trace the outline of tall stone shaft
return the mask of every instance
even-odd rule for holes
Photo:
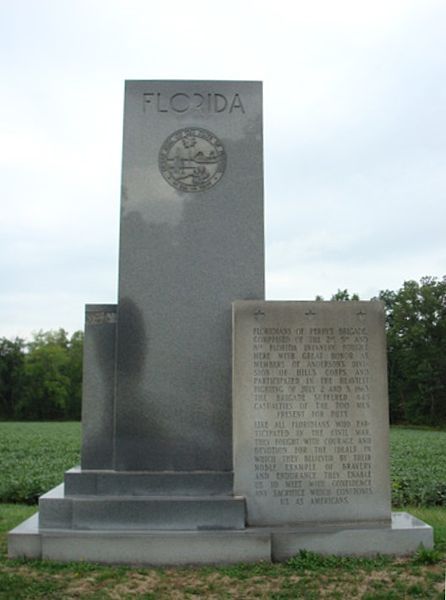
[[[264,295],[263,175],[261,82],[243,82],[127,81],[125,99],[116,370],[114,463],[115,470],[184,471],[230,471],[232,467],[231,400],[231,303],[236,299],[262,299]]]

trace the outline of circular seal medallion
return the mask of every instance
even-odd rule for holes
[[[195,127],[191,127],[178,130],[171,134],[162,145],[159,154],[159,169],[165,180],[173,187],[184,192],[201,192],[213,187],[221,178],[224,172],[226,164],[226,153],[220,140],[212,133],[206,129]]]

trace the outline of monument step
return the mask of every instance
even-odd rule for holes
[[[79,467],[74,467],[65,473],[65,494],[69,496],[74,495],[143,496],[212,496],[216,495],[233,496],[233,473],[224,471],[160,472],[132,472],[97,470],[83,470]]]
[[[39,526],[43,529],[110,530],[210,530],[245,529],[245,502],[243,497],[213,496],[206,497],[180,496],[92,496],[74,496],[64,495],[64,487],[62,483],[39,499]]]
[[[422,545],[426,548],[433,548],[433,532],[431,527],[406,513],[393,513],[391,525],[378,529],[368,529],[318,528],[314,530],[285,527],[266,527],[227,531],[105,531],[41,530],[38,526],[38,514],[34,515],[8,534],[8,558],[47,559],[61,561],[91,561],[95,562],[167,566],[166,565],[227,563],[287,560],[303,549],[325,554],[373,556],[377,554],[406,555],[415,551]]]

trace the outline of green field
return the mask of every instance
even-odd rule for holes
[[[0,502],[17,502],[31,504],[36,502],[38,496],[61,482],[65,470],[79,463],[80,449],[80,424],[71,422],[53,422],[51,423],[0,423]],[[417,430],[402,428],[391,428],[391,469],[393,505],[397,507],[405,505],[422,506],[446,506],[446,431]]]
[[[37,423],[25,422],[16,423],[4,422],[0,424],[0,502],[17,502],[31,504],[37,503],[37,497],[63,481],[64,471],[79,463],[80,451],[80,422],[41,422]]]
[[[412,505],[417,506],[446,506],[446,431],[417,430],[402,428],[391,428],[391,468],[392,490],[392,502],[394,506]]]
[[[304,552],[284,564],[235,565],[230,567],[182,568],[159,569],[104,566],[89,563],[69,564],[41,561],[7,561],[6,556],[6,532],[33,513],[37,507],[31,505],[38,495],[62,481],[64,471],[79,462],[80,423],[0,423],[0,514],[0,600],[68,599],[83,598],[91,600],[133,598],[144,600],[197,599],[243,599],[256,598],[272,600],[332,598],[342,600],[397,600],[409,598],[443,600],[446,563],[446,514],[444,489],[446,478],[446,432],[415,430],[396,428],[391,433],[393,494],[395,505],[406,509],[434,527],[436,545],[433,551],[420,550],[415,556],[403,559],[380,557],[372,559],[323,557]]]

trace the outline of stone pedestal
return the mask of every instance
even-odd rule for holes
[[[372,556],[379,554],[405,556],[414,552],[421,546],[433,548],[433,529],[407,513],[393,513],[391,521],[387,526],[373,528],[364,524],[358,524],[354,527],[343,525],[328,527],[323,525],[307,527],[251,527],[241,530],[160,531],[152,530],[92,530],[42,529],[38,524],[38,515],[33,516],[8,534],[8,554],[10,558],[25,558],[54,560],[63,562],[82,561],[153,566],[199,564],[220,564],[265,561],[284,561],[295,555],[301,550],[308,550],[322,554]]]
[[[433,546],[433,529],[407,513],[390,513],[390,494],[384,316],[382,305],[378,302],[334,303],[238,301],[234,305],[233,383],[234,427],[234,486],[231,472],[143,472],[72,469],[65,474],[65,488],[60,486],[40,499],[39,525],[35,516],[9,534],[9,555],[60,560],[86,560],[151,565],[174,564],[204,564],[266,560],[283,561],[304,550],[325,554],[371,556],[378,554],[404,555]]]

